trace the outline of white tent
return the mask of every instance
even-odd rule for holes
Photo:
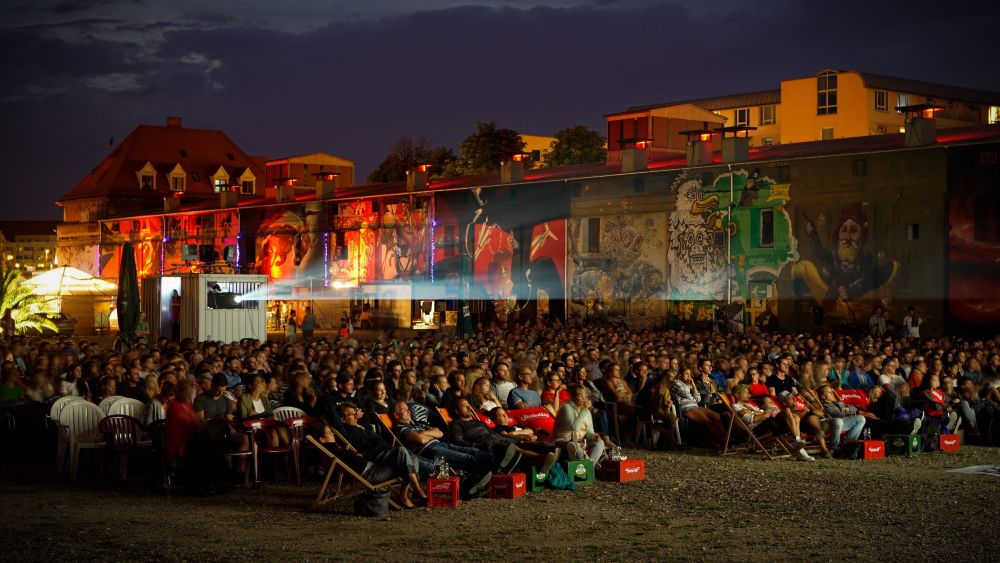
[[[34,276],[24,283],[30,287],[39,295],[55,297],[77,296],[114,297],[117,292],[117,284],[99,279],[85,272],[69,266],[61,266]]]

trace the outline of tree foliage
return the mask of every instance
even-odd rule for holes
[[[36,331],[40,332],[44,329],[56,331],[56,326],[47,318],[39,312],[44,299],[35,293],[31,287],[24,283],[25,279],[17,269],[2,269],[0,273],[0,317],[9,309],[14,320],[17,332],[23,334],[27,331],[32,332]]]
[[[598,132],[581,125],[562,129],[555,134],[556,139],[545,159],[545,166],[561,166],[606,161],[607,153],[605,146],[605,138]]]
[[[406,136],[399,139],[390,149],[388,154],[378,167],[369,174],[366,183],[378,183],[402,181],[406,178],[406,171],[420,164],[431,164],[430,177],[441,176],[444,171],[450,169],[456,158],[453,152],[450,148],[442,146],[432,147],[430,141],[424,136],[420,136],[415,139]]]
[[[499,170],[501,162],[508,159],[513,155],[523,152],[525,144],[517,130],[498,128],[495,121],[477,123],[477,127],[475,132],[462,141],[460,148],[460,157],[454,168],[457,173],[463,175],[471,175],[491,172]]]

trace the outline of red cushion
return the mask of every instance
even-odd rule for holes
[[[750,384],[749,387],[749,391],[752,396],[765,396],[769,394],[767,386],[763,384]]]
[[[507,411],[514,425],[530,429],[537,434],[541,431],[546,435],[553,435],[555,419],[545,408],[530,408],[528,409],[516,409]]]
[[[475,415],[491,429],[495,427],[495,422],[487,415],[481,411],[477,411]]]
[[[847,404],[863,410],[868,408],[870,402],[865,392],[861,390],[848,389],[846,390],[835,390],[836,395],[838,396],[839,400]]]

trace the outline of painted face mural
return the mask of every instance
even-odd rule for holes
[[[260,273],[267,275],[272,279],[285,279],[324,278],[324,247],[325,227],[322,223],[323,215],[321,205],[311,204],[298,209],[288,209],[274,212],[263,221],[257,233],[257,268]]]
[[[668,260],[671,266],[670,281],[671,297],[682,299],[722,299],[725,295],[725,275],[726,253],[723,216],[719,209],[719,197],[713,194],[705,197],[701,181],[696,179],[685,180],[678,188],[676,208],[670,217],[671,242],[668,253]]]

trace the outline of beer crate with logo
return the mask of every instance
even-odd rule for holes
[[[879,440],[862,440],[849,442],[853,445],[858,445],[861,449],[859,459],[869,460],[876,459],[884,459],[886,454],[886,442]]]
[[[644,460],[628,459],[630,460],[606,460],[601,464],[598,476],[599,480],[617,482],[643,481],[645,474]]]
[[[909,434],[891,434],[885,436],[885,441],[887,454],[894,456],[903,455],[907,457],[911,457],[921,452],[922,446],[921,436]]]
[[[940,440],[939,444],[941,452],[956,452],[960,450],[960,442],[961,444],[960,436],[956,434],[941,434],[939,440]]]
[[[583,485],[593,483],[595,478],[595,474],[593,462],[589,460],[576,460],[574,461],[566,461],[560,462],[567,475],[578,485]]]
[[[459,491],[460,485],[460,481],[458,475],[445,478],[429,478],[427,484],[428,508],[445,507],[457,508],[459,503],[460,495]]]
[[[524,473],[512,473],[508,474],[498,474],[493,476],[490,481],[489,498],[494,499],[514,499],[519,498],[524,495],[527,489],[526,476]]]
[[[541,472],[539,467],[532,467],[529,475],[528,476],[528,489],[533,492],[547,489],[546,484],[545,484],[548,478],[548,473]]]

